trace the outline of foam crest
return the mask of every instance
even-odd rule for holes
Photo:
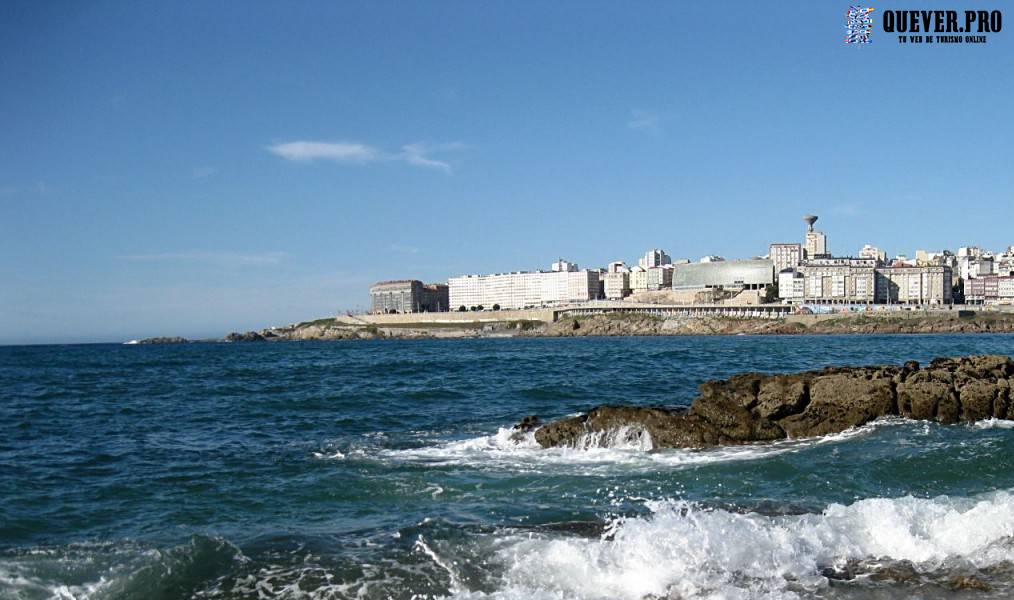
[[[821,574],[824,569],[843,567],[851,561],[911,561],[920,572],[931,572],[956,561],[978,569],[1014,559],[1014,497],[1007,491],[966,499],[874,498],[847,505],[830,504],[822,514],[770,517],[701,508],[683,501],[650,502],[651,517],[616,519],[600,539],[515,535],[496,555],[505,570],[500,590],[487,594],[461,593],[458,598],[495,598],[510,599],[552,597],[591,599],[612,598],[638,600],[647,597],[712,598],[795,598],[821,592],[829,583]]]
[[[586,433],[580,436],[574,445],[574,449],[585,450],[596,448],[605,448],[623,450],[649,451],[653,449],[653,443],[649,432],[640,427],[624,426],[613,429]]]
[[[583,434],[573,447],[543,448],[537,443],[533,432],[520,432],[511,428],[500,428],[496,434],[449,442],[442,442],[419,448],[380,451],[378,455],[381,459],[444,465],[473,465],[479,468],[529,471],[545,467],[592,466],[599,470],[609,471],[614,469],[651,471],[656,469],[724,462],[757,460],[831,443],[841,443],[869,435],[879,428],[907,423],[902,418],[879,420],[861,427],[822,437],[702,449],[655,449],[650,434],[639,427],[623,427],[613,430]]]
[[[981,429],[1014,429],[1014,420],[1010,420],[993,418],[988,418],[990,419],[981,420],[974,423],[974,427]]]

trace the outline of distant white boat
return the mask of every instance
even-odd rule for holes
[[[138,339],[135,339],[124,342],[123,341],[123,345],[136,345],[140,343]]]

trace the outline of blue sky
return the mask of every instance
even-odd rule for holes
[[[1014,243],[1012,120],[1014,54],[1009,30],[990,35],[987,45],[899,45],[876,18],[873,45],[843,45],[845,2],[444,2],[289,3],[4,2],[0,11],[0,343],[111,341],[154,335],[208,336],[313,318],[368,305],[367,287],[374,280],[411,277],[435,282],[457,274],[543,268],[560,256],[594,268],[660,246],[676,257],[763,255],[769,242],[800,240],[805,212],[817,213],[833,252],[846,255],[871,242],[893,254],[977,244],[997,250]],[[1001,4],[947,2],[933,8],[1004,8]],[[926,8],[915,3],[894,3],[881,9]]]

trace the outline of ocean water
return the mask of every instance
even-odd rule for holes
[[[894,363],[973,353],[1014,353],[1014,335],[603,338],[434,340],[165,346],[80,345],[0,348],[0,598],[328,598],[583,599],[1011,597],[1014,586],[1014,421],[990,421],[954,426],[890,419],[830,437],[713,450],[653,450],[649,439],[621,435],[588,440],[584,448],[541,450],[530,439],[511,440],[509,427],[527,414],[553,419],[606,403],[679,406],[693,399],[698,383],[747,371],[781,372],[845,364]]]

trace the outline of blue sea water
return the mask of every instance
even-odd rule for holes
[[[649,441],[575,449],[539,450],[531,439],[511,440],[509,427],[527,414],[552,419],[606,403],[676,406],[690,403],[700,382],[745,371],[784,372],[834,365],[894,363],[976,353],[1014,354],[1014,335],[895,335],[889,336],[692,337],[424,340],[149,346],[95,345],[0,347],[0,598],[727,598],[1010,597],[1014,585],[1014,422],[992,421],[953,426],[890,419],[826,438],[697,451],[651,449]]]

